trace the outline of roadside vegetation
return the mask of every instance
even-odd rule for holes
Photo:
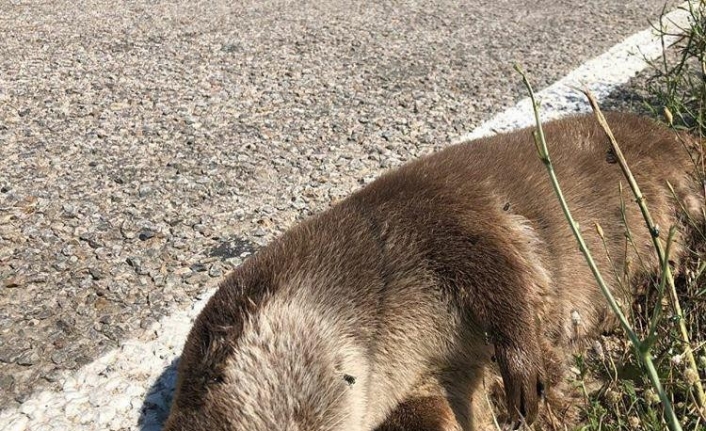
[[[592,349],[575,357],[576,388],[584,394],[581,425],[578,429],[583,431],[654,430],[706,430],[706,401],[703,387],[706,383],[706,228],[686,219],[696,233],[696,239],[690,244],[690,257],[681,267],[673,267],[669,259],[671,235],[670,227],[662,227],[653,244],[662,264],[662,271],[646,284],[631,306],[621,308],[615,303],[614,311],[621,321],[621,330],[606,336]],[[691,17],[691,26],[680,31],[675,43],[668,44],[677,36],[666,31],[661,19],[655,26],[665,45],[664,55],[649,64],[647,86],[647,109],[675,130],[688,131],[704,143],[706,135],[706,0],[700,0],[684,6]],[[625,198],[642,201],[638,185],[632,186],[629,166],[622,166],[625,177],[624,190]],[[693,154],[697,173],[704,184],[704,164],[702,154]],[[536,137],[539,156],[548,161],[540,126]],[[644,222],[653,230],[649,216],[649,197],[647,196]],[[600,109],[593,103],[594,112],[600,121]],[[626,237],[629,242],[631,225],[626,227]],[[552,177],[552,163],[545,163]],[[531,87],[523,74],[526,85],[531,95]],[[557,184],[555,189],[560,199],[561,191]],[[575,233],[578,240],[582,242],[578,228]],[[571,224],[570,212],[564,213]],[[613,148],[619,148],[619,142],[615,142]],[[614,275],[602,274],[605,279]],[[591,250],[595,255],[602,250]],[[585,254],[590,265],[590,254]],[[610,135],[608,123],[605,131]]]

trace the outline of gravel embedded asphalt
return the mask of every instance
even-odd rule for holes
[[[75,370],[135,334],[154,329],[154,323],[171,310],[185,308],[243,258],[302,217],[328,206],[388,168],[447,144],[525,95],[512,65],[520,60],[539,89],[656,19],[665,3],[661,0],[587,1],[435,1],[358,2],[220,1],[0,1],[0,407],[16,407],[37,388],[57,388],[64,372]]]

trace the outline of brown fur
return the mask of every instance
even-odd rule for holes
[[[445,398],[436,396],[412,398],[402,402],[395,410],[376,431],[432,431],[437,430],[441,431],[452,430],[456,430],[455,421],[451,410]]]
[[[542,389],[548,387],[550,398],[561,388],[563,352],[583,336],[592,336],[614,324],[564,218],[527,129],[452,147],[387,174],[329,210],[300,224],[259,252],[230,274],[196,321],[182,353],[176,395],[166,427],[168,431],[226,430],[239,431],[291,430],[296,431],[448,431],[482,429],[489,425],[484,388],[494,358],[504,385],[509,422],[536,418]],[[591,115],[548,123],[545,128],[552,158],[568,202],[602,270],[608,275],[610,267],[592,223],[597,222],[603,227],[613,261],[619,269],[627,259],[617,184],[623,180],[618,166],[607,161],[608,140]],[[694,166],[674,134],[648,119],[613,113],[607,117],[663,231],[677,222],[677,206],[665,184],[668,179],[693,217],[700,218],[701,199],[689,174]],[[642,259],[656,268],[648,232],[632,199],[626,195],[628,220]],[[630,278],[639,276],[637,265],[629,265]],[[627,261],[636,262],[635,252],[628,250]],[[628,292],[615,292],[626,300]],[[684,250],[676,246],[674,257]]]

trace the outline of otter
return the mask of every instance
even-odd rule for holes
[[[543,396],[560,383],[564,348],[616,324],[565,220],[533,142],[529,128],[448,147],[385,174],[326,211],[305,220],[262,249],[227,276],[194,323],[181,355],[174,399],[165,431],[466,431],[485,428],[489,423],[485,384],[487,371],[497,369],[497,379],[502,381],[507,425],[536,420]],[[635,200],[618,192],[622,174],[610,156],[607,137],[592,115],[582,115],[547,123],[544,127],[554,165],[568,202],[602,272],[622,267],[633,281],[645,270],[625,263],[641,258],[650,269],[659,267]],[[694,165],[682,142],[696,144],[649,119],[622,112],[605,115],[649,202],[654,220],[664,228],[680,223],[679,208],[684,208],[693,219],[701,220],[703,199],[693,173]],[[674,260],[684,253],[685,227],[672,250]],[[635,247],[626,249],[623,214],[629,222]],[[600,223],[612,263],[604,256],[602,242],[592,224]],[[612,285],[617,297],[629,298],[630,294]],[[673,196],[666,183],[672,184],[677,196]]]

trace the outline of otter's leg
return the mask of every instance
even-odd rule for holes
[[[457,431],[460,429],[457,424],[452,411],[446,399],[441,396],[427,396],[408,399],[398,406],[388,417],[385,422],[375,429],[375,431]]]
[[[508,229],[508,235],[476,245],[465,261],[473,263],[473,278],[460,279],[459,289],[466,294],[461,296],[461,305],[469,312],[468,329],[481,328],[487,335],[487,341],[494,346],[494,354],[504,383],[506,403],[511,420],[515,425],[524,420],[531,424],[537,417],[540,400],[546,384],[544,362],[540,346],[544,310],[543,293],[548,291],[549,282],[548,273],[542,266],[532,245],[532,237],[522,223],[517,223],[516,229]]]

